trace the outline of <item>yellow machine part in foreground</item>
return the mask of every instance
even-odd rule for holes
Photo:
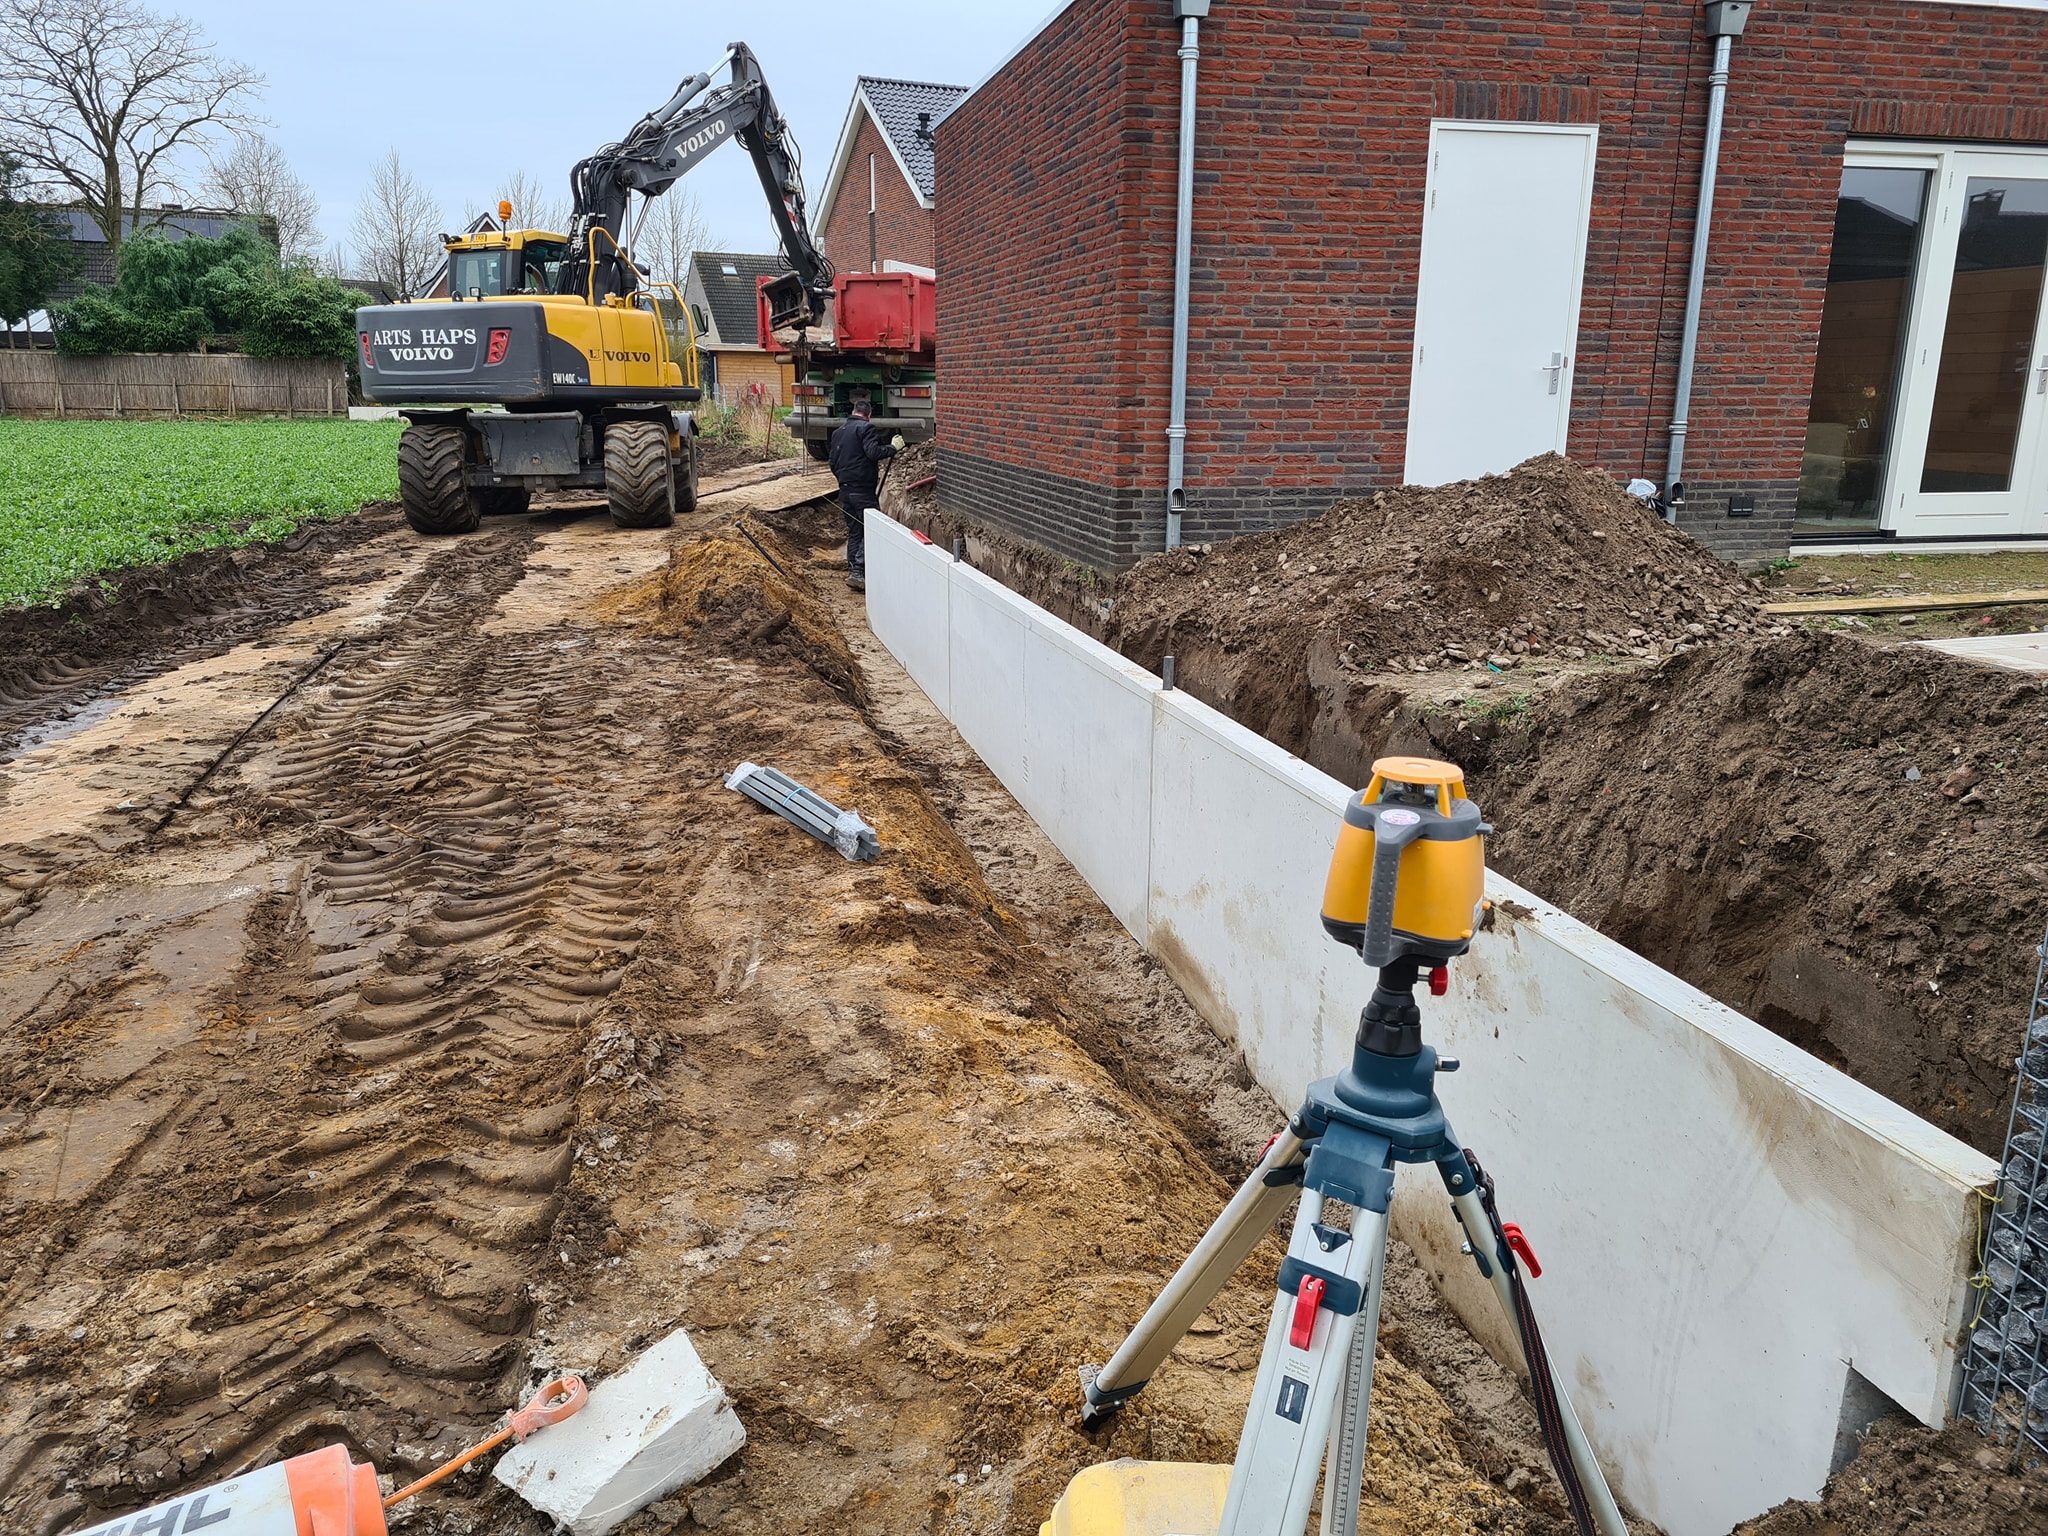
[[[1039,1536],[1214,1536],[1220,1525],[1233,1467],[1227,1465],[1190,1464],[1123,1459],[1086,1468],[1070,1481]]]

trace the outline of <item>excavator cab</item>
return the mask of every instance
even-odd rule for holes
[[[569,241],[564,235],[539,230],[485,231],[453,238],[447,243],[451,296],[466,299],[549,295],[558,293],[561,272]]]

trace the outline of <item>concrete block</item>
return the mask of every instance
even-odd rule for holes
[[[741,1447],[746,1435],[721,1386],[704,1366],[684,1330],[679,1329],[641,1354],[623,1371],[592,1388],[587,1405],[571,1419],[541,1431],[499,1458],[493,1475],[532,1506],[566,1525],[576,1536],[600,1536],[648,1504],[702,1478]]]

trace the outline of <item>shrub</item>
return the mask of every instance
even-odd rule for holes
[[[188,351],[209,336],[233,336],[253,356],[349,358],[355,353],[353,314],[363,295],[300,267],[287,268],[267,240],[253,226],[237,225],[219,239],[178,239],[143,232],[123,244],[114,288],[90,290],[53,311],[59,349],[71,354]]]

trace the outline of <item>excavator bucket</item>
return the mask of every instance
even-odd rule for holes
[[[812,296],[797,273],[791,272],[761,283],[761,296],[766,308],[770,331],[809,326],[822,318],[813,303]]]

